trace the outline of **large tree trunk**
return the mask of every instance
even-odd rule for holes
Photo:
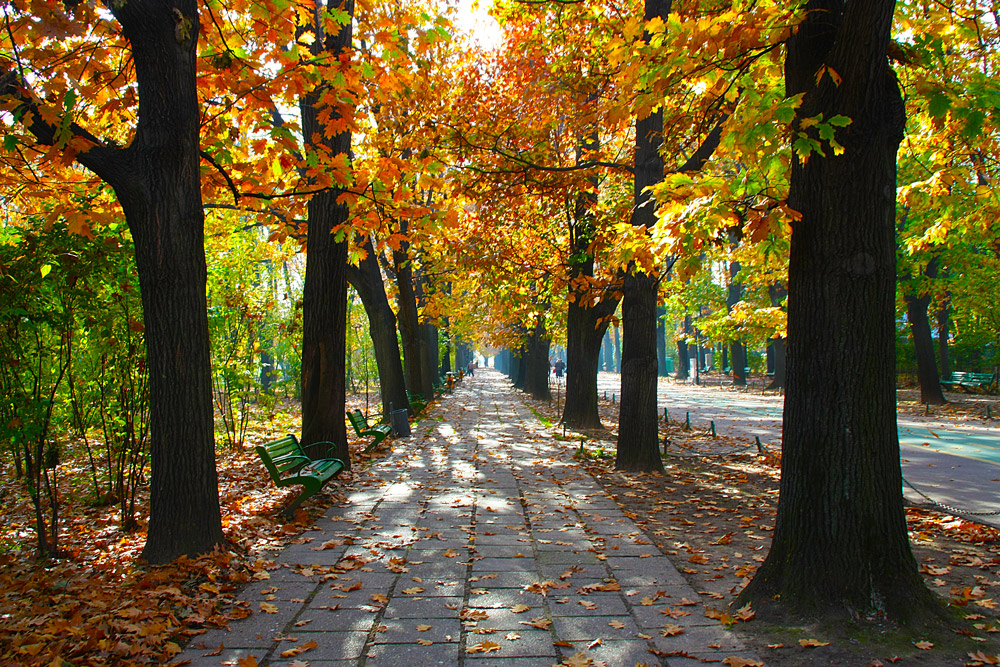
[[[623,285],[622,317],[624,346],[621,352],[621,398],[616,463],[616,469],[636,471],[663,471],[662,460],[659,453],[656,397],[657,385],[656,315],[658,280],[633,265],[629,265]],[[637,118],[635,126],[635,142],[632,225],[649,229],[656,223],[655,202],[645,188],[659,182],[664,177],[664,165],[658,150],[662,143],[662,110],[657,110],[644,118]],[[670,0],[645,0],[644,17],[647,22],[658,17],[666,22],[670,9]]]
[[[310,457],[320,457],[334,442],[337,456],[350,468],[350,461],[345,424],[346,370],[347,265],[348,251],[346,240],[338,242],[332,231],[347,222],[349,211],[347,204],[337,203],[341,190],[329,188],[314,195],[308,202],[306,269],[303,292],[302,399],[302,447]],[[331,138],[327,136],[325,122],[319,119],[325,114],[338,114],[324,99],[328,86],[323,84],[300,99],[304,142],[309,152],[333,155],[350,154],[350,132],[341,132]],[[351,21],[334,34],[323,34],[326,7],[316,0],[312,29],[315,39],[311,49],[314,56],[336,60],[351,44]],[[331,4],[353,16],[353,0],[342,0]],[[321,145],[312,143],[320,137]]]
[[[370,236],[363,245],[366,255],[356,268],[349,264],[347,268],[347,279],[359,294],[366,311],[378,370],[380,391],[384,421],[390,423],[390,410],[410,409],[405,384],[396,328],[396,319],[386,295],[378,260]]]
[[[138,126],[131,144],[111,161],[102,163],[102,150],[80,159],[114,187],[133,237],[143,307],[150,389],[150,519],[143,557],[152,564],[168,562],[182,555],[194,556],[207,552],[223,541],[215,461],[202,208],[200,188],[199,109],[196,82],[196,44],[199,22],[194,0],[161,1],[137,0],[112,6],[131,45],[140,101]],[[177,11],[191,26],[190,35],[179,40],[175,30]]]
[[[912,619],[940,606],[923,585],[909,546],[903,504],[895,402],[894,349],[895,246],[894,242],[895,158],[904,127],[904,108],[897,83],[886,56],[893,11],[893,0],[857,3],[840,0],[810,0],[805,20],[789,41],[786,68],[787,94],[806,93],[797,117],[847,115],[854,123],[836,133],[846,152],[839,157],[827,146],[827,158],[815,153],[793,162],[788,203],[803,216],[792,224],[789,276],[788,327],[788,383],[784,413],[781,487],[775,529],[768,558],[740,597],[765,617],[773,608],[815,616],[886,617],[897,620]],[[837,71],[842,80],[816,74],[825,66]]]

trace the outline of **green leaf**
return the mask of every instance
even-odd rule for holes
[[[944,93],[940,91],[932,95],[928,102],[928,113],[934,118],[942,118],[948,112],[952,105],[950,98]]]
[[[52,266],[48,264],[43,264],[40,268],[40,273],[43,279],[51,272]]]
[[[846,116],[841,115],[837,115],[830,118],[827,122],[831,125],[838,127],[844,127],[849,125],[852,123],[852,119]]]

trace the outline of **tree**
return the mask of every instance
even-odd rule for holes
[[[804,20],[788,43],[785,71],[787,95],[803,97],[797,118],[789,203],[802,217],[792,223],[788,292],[788,381],[783,429],[782,477],[775,532],[768,557],[739,600],[753,602],[759,614],[777,608],[819,616],[856,614],[864,618],[874,614],[900,620],[914,619],[938,607],[921,581],[908,541],[902,501],[898,438],[895,419],[894,348],[894,201],[897,148],[903,136],[904,110],[898,84],[886,58],[893,13],[893,0],[858,3],[839,0],[809,0]],[[812,124],[850,122],[824,149]]]
[[[0,78],[0,93],[39,145],[50,146],[94,172],[114,189],[134,239],[144,315],[150,383],[150,521],[143,556],[151,563],[169,562],[179,556],[205,553],[223,540],[215,465],[201,190],[197,72],[198,9],[195,0],[139,0],[108,5],[129,47],[138,93],[138,117],[133,136],[124,149],[112,140],[102,140],[72,120],[71,109],[61,99],[55,109],[33,95],[25,71],[7,70]],[[79,35],[80,26],[88,25],[112,43],[124,44],[95,5],[74,5],[75,20],[57,6],[41,22],[12,8],[18,25],[10,34],[48,47],[34,52],[40,58],[53,54],[52,42],[31,33],[39,23]],[[107,80],[100,77],[77,77],[81,84]],[[81,90],[99,95],[90,87]]]
[[[325,186],[308,201],[307,261],[303,295],[302,396],[302,443],[307,452],[319,457],[331,441],[337,446],[336,455],[350,467],[345,420],[347,281],[348,246],[344,226],[348,223],[349,207],[341,199],[341,187]],[[313,89],[301,98],[302,130],[307,149],[315,155],[324,156],[319,162],[346,158],[350,150],[351,132],[341,123],[347,114],[344,103],[337,99],[331,84],[338,69],[350,67],[346,54],[351,44],[351,21],[354,9],[353,0],[343,0],[335,4],[325,5],[318,1],[314,6],[311,29],[314,37],[310,50],[314,57],[326,60]]]
[[[656,319],[658,279],[645,268],[630,263],[625,273],[623,285],[622,316],[623,329],[621,398],[616,461],[616,469],[640,471],[664,469],[658,449]],[[655,203],[647,188],[662,181],[665,166],[659,152],[662,143],[663,113],[658,109],[637,117],[635,125],[634,208],[631,219],[632,226],[650,229],[656,224]],[[666,22],[670,9],[670,0],[646,0],[644,18],[648,22],[655,18]]]

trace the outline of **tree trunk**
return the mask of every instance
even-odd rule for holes
[[[662,461],[658,447],[657,382],[655,313],[657,296],[656,279],[641,273],[631,272],[625,276],[625,295],[622,320],[625,331],[621,380],[622,394],[619,415],[619,431],[616,466],[619,470],[642,471],[663,470]]]
[[[783,430],[782,473],[776,522],[770,553],[737,604],[752,602],[760,618],[774,609],[817,617],[915,619],[940,606],[923,585],[909,546],[903,504],[896,413],[894,365],[895,245],[894,241],[895,159],[905,120],[899,88],[886,56],[893,13],[893,0],[856,3],[839,0],[809,0],[805,20],[787,44],[786,89],[789,95],[806,92],[797,118],[848,116],[854,122],[836,133],[845,155],[811,153],[807,162],[794,158],[788,204],[803,216],[792,224],[788,300],[789,359]],[[825,65],[840,74],[836,84],[830,75],[818,76]]]
[[[434,381],[440,378],[439,363],[438,334],[437,328],[431,323],[423,323],[418,326],[422,385],[421,395],[434,396]]]
[[[614,325],[612,328],[613,332],[614,360],[614,366],[612,370],[617,373],[621,373],[622,367],[622,344],[621,337],[618,326]],[[653,325],[655,329],[655,320],[654,318]],[[655,352],[655,343],[654,345],[654,354]]]
[[[396,328],[396,319],[386,295],[378,260],[370,237],[365,240],[363,248],[367,254],[357,267],[347,265],[347,279],[360,296],[369,320],[369,328],[378,369],[380,392],[384,422],[390,423],[390,410],[410,409],[406,390]]]
[[[302,445],[308,456],[321,457],[332,441],[336,447],[336,455],[350,469],[350,461],[345,424],[346,372],[347,263],[348,251],[346,240],[338,242],[333,231],[347,222],[349,210],[346,204],[338,203],[341,190],[329,188],[312,196],[307,205],[307,240],[306,269],[303,292],[302,395]],[[342,132],[331,138],[326,135],[325,121],[319,120],[326,114],[338,115],[324,98],[330,84],[323,84],[300,99],[303,136],[307,151],[314,154],[346,155],[350,153],[351,134]],[[351,21],[334,34],[324,34],[326,8],[316,0],[311,30],[315,38],[311,50],[317,58],[336,59],[351,45]],[[331,4],[353,15],[353,0],[342,0]],[[321,144],[313,143],[318,136]]]
[[[681,380],[687,380],[689,376],[690,358],[689,348],[686,336],[690,333],[691,319],[689,314],[686,314],[683,321],[683,329],[682,336],[677,339],[676,343],[678,354],[678,367],[676,370],[675,378]]]
[[[934,405],[941,405],[947,403],[943,394],[938,373],[932,336],[928,314],[930,294],[919,296],[904,295],[907,306],[907,318],[910,324],[914,345],[922,403]]]
[[[569,304],[567,327],[566,397],[562,421],[566,426],[574,428],[599,428],[601,423],[598,407],[597,379],[603,340],[609,324],[608,316],[617,308],[618,299],[606,298],[593,308],[583,308],[574,303]]]
[[[523,389],[534,398],[540,400],[551,400],[551,395],[548,382],[549,366],[548,360],[550,341],[543,321],[538,317],[535,325],[525,340],[524,375],[524,384]]]
[[[922,283],[921,277],[926,277],[930,282],[938,277],[938,258],[933,256],[916,278],[910,276],[907,281],[909,289],[904,295],[907,306],[907,318],[910,324],[918,370],[918,380],[921,392],[921,401],[926,404],[941,405],[947,402],[943,394],[938,373],[928,311],[931,300],[930,290],[921,287]]]
[[[91,168],[115,188],[134,240],[144,319],[150,387],[150,519],[143,557],[152,564],[167,563],[182,555],[194,556],[207,552],[223,541],[215,458],[206,291],[203,216],[200,188],[199,109],[196,79],[197,4],[191,0],[163,1],[139,0],[112,6],[131,45],[140,101],[137,131],[129,147],[118,154],[117,162]],[[191,24],[190,36],[179,41],[175,31],[177,11]],[[92,161],[81,155],[84,165]]]
[[[950,376],[952,372],[949,351],[950,321],[950,298],[946,297],[936,315],[938,334],[938,355],[940,372],[941,376],[946,378]]]
[[[614,351],[610,328],[610,325],[606,330],[602,340],[601,355],[601,370],[608,372],[614,372]]]
[[[399,333],[402,345],[406,389],[428,401],[433,400],[433,393],[425,394],[420,358],[420,342],[418,324],[418,312],[413,280],[412,267],[407,253],[409,246],[408,242],[402,242],[400,250],[392,252],[397,284],[397,306]]]
[[[745,345],[739,339],[730,342],[730,360],[734,386],[746,386],[747,380],[746,374],[747,356]],[[742,299],[743,293],[743,285],[736,280],[740,269],[740,264],[736,260],[729,263],[729,275],[730,279],[727,289],[727,311],[731,311]],[[735,245],[737,237],[736,233],[730,231],[730,243]]]
[[[656,317],[658,280],[633,265],[628,266],[623,285],[622,316],[624,347],[621,351],[621,399],[616,464],[616,469],[636,471],[663,471],[663,466],[658,447]],[[647,117],[635,119],[635,141],[632,225],[650,229],[656,222],[655,203],[645,188],[659,182],[664,177],[664,165],[659,153],[663,132],[662,111],[657,109]],[[645,0],[644,17],[647,22],[657,18],[667,21],[671,5],[670,0]]]

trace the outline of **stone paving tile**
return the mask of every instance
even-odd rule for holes
[[[719,661],[731,654],[751,657],[733,636],[704,614],[704,601],[590,476],[577,467],[565,445],[556,441],[492,370],[467,380],[432,407],[430,416],[412,425],[412,437],[390,444],[391,452],[353,474],[343,502],[331,508],[299,542],[269,556],[275,563],[268,580],[253,583],[239,595],[255,613],[226,630],[211,630],[194,639],[179,657],[197,665],[218,665],[252,655],[263,665],[291,665],[280,651],[314,640],[318,646],[299,656],[311,665],[374,665],[547,667],[578,652],[609,665],[659,664],[681,667],[700,663],[683,655]],[[668,622],[682,626],[684,633],[670,638],[657,635]],[[691,615],[673,618],[659,612],[682,608]],[[261,601],[275,606],[276,614],[261,613]],[[599,588],[617,580],[621,590]],[[467,653],[479,644],[490,651]]]

